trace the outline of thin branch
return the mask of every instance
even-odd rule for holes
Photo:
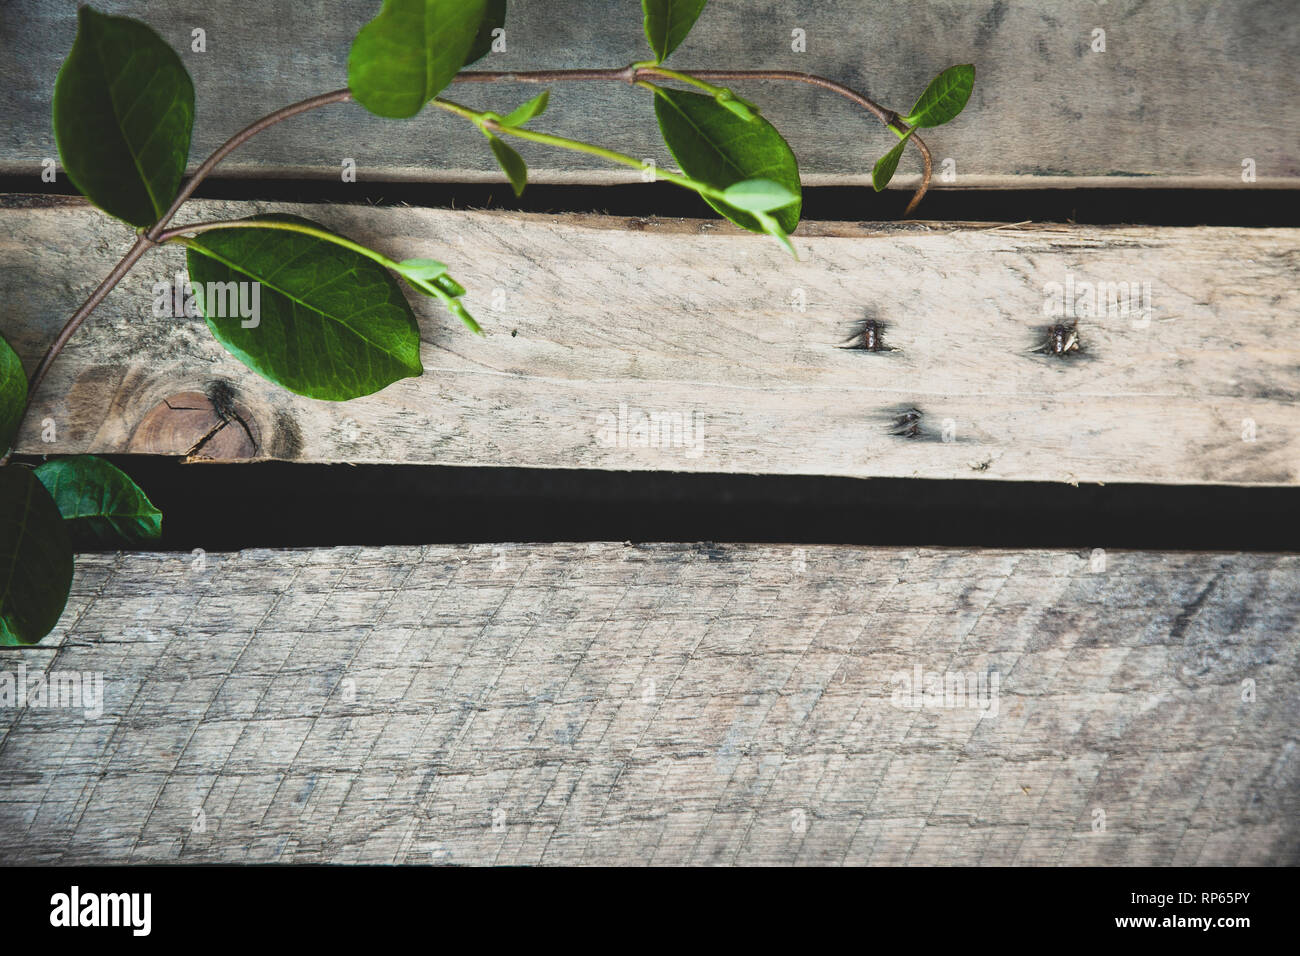
[[[430,104],[481,125],[493,133],[517,137],[544,145],[576,151],[595,156],[623,165],[642,170],[648,167],[646,161],[594,144],[520,127],[507,126],[487,118],[480,112],[438,96]],[[687,176],[664,170],[655,170],[656,177],[683,187],[715,200],[723,200],[722,192]]]
[[[260,219],[236,219],[208,221],[182,225],[161,232],[155,241],[160,244],[174,241],[186,235],[198,235],[209,231],[252,228],[293,232],[308,235],[325,240],[371,258],[381,265],[391,268],[397,265],[393,260],[350,240],[327,231],[293,222]]]
[[[90,296],[76,311],[64,326],[48,349],[29,380],[27,405],[24,409],[24,417],[51,365],[67,342],[84,320],[99,304],[153,244],[146,236],[139,236],[135,243],[124,257],[95,289]]]
[[[260,132],[276,124],[299,114],[330,104],[346,102],[352,99],[351,91],[346,88],[306,99],[280,109],[251,124],[230,138],[200,165],[181,190],[167,211],[146,235],[156,242],[160,233],[194,192],[198,186],[226,156]]]
[[[702,81],[741,82],[755,80],[799,82],[833,92],[871,113],[884,124],[901,132],[907,131],[899,115],[849,87],[819,75],[796,71],[768,70],[682,70],[677,72]],[[662,72],[652,66],[631,66],[619,69],[555,70],[506,72],[472,71],[459,73],[452,82],[461,83],[513,82],[539,84],[573,81],[614,81],[635,84],[644,77],[663,76]],[[932,176],[932,160],[929,148],[914,132],[911,138],[922,155],[924,167],[921,183],[903,214],[910,215],[927,192]]]
[[[495,71],[462,71],[453,78],[452,83],[479,83],[512,82],[543,84],[576,81],[618,81],[632,83],[637,77],[637,69],[631,65],[627,67],[608,69],[582,69],[493,72]]]

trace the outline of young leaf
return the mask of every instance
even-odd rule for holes
[[[30,469],[10,465],[0,469],[0,645],[11,646],[36,643],[54,628],[65,607],[73,572],[72,546],[57,507],[44,487]]]
[[[885,189],[895,173],[899,161],[912,131],[908,130],[902,139],[888,152],[877,161],[873,169],[872,180],[875,191],[879,192]]]
[[[488,134],[490,145],[499,164],[509,180],[516,197],[521,196],[526,185],[527,175],[527,167],[525,162],[517,152],[500,138],[492,134]]]
[[[507,0],[487,0],[484,15],[469,53],[464,63],[466,67],[490,53],[494,38],[493,31],[499,28],[504,28],[506,17]]]
[[[444,274],[436,277],[432,280],[432,284],[437,286],[443,291],[454,298],[460,297],[466,295],[466,289],[449,275]]]
[[[760,115],[746,120],[735,115],[710,96],[657,87],[655,101],[656,113],[665,142],[676,161],[686,175],[722,191],[743,180],[768,179],[788,190],[796,199],[775,212],[774,217],[785,233],[793,232],[798,225],[801,206],[801,189],[797,162],[789,146],[774,127]],[[741,227],[757,232],[767,232],[754,216],[726,204],[705,200],[720,213]]]
[[[460,301],[454,298],[446,303],[448,310],[460,319],[472,333],[482,336],[484,334],[481,327]]]
[[[521,105],[499,120],[502,125],[512,127],[522,126],[532,119],[544,112],[549,102],[549,91],[543,91],[540,95]]]
[[[759,178],[741,181],[727,188],[724,192],[724,197],[729,205],[745,211],[766,213],[798,201],[799,197],[780,184],[768,179]]]
[[[450,312],[461,320],[472,332],[482,335],[482,329],[465,308],[457,299],[466,293],[466,289],[448,275],[444,264],[430,259],[410,259],[397,264],[397,271],[407,279],[412,288],[423,295],[440,299]]]
[[[914,127],[934,127],[945,123],[956,117],[965,106],[972,92],[976,68],[970,64],[953,66],[945,70],[933,80],[919,98],[909,114],[904,119],[907,124]]]
[[[27,399],[27,381],[20,359],[3,337],[0,337],[0,457],[11,447],[23,414]]]
[[[103,15],[88,7],[80,8],[76,40],[56,79],[53,103],[53,125],[61,162],[72,184],[101,209],[137,227],[150,226],[161,217],[177,194],[188,156],[194,112],[194,87],[178,55],[149,27],[133,19]]]
[[[719,95],[714,100],[743,120],[747,121],[752,121],[756,116],[756,112],[752,109],[751,105],[744,101]]]
[[[448,268],[444,263],[430,259],[408,259],[399,263],[399,271],[405,276],[409,278],[431,281],[445,274]]]
[[[759,223],[763,231],[776,238],[787,251],[797,260],[797,253],[788,236],[773,216],[766,212],[755,211],[754,216]]]
[[[37,467],[34,473],[47,490],[62,516],[75,548],[132,546],[158,540],[161,536],[162,515],[130,477],[111,464],[97,457],[82,455],[48,461]]]
[[[656,62],[663,62],[686,37],[705,6],[708,0],[642,0],[645,34],[650,46],[656,57]]]
[[[316,237],[294,232],[248,227],[212,231],[193,238],[187,257],[190,278],[210,329],[223,346],[251,369],[292,391],[313,398],[339,401],[370,394],[397,380],[422,374],[419,329],[410,307],[389,271],[366,257]],[[230,303],[233,294],[251,299],[255,288],[247,284],[240,290],[224,283],[257,283],[258,316],[245,318]],[[261,218],[288,220],[324,228],[298,217],[270,216]]]
[[[451,80],[466,62],[485,16],[486,0],[385,0],[380,13],[360,30],[352,44],[348,62],[349,86],[356,100],[373,114],[391,118],[409,118],[419,113]]]

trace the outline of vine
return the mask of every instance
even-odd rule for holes
[[[887,187],[909,142],[921,152],[923,175],[906,215],[921,201],[931,179],[931,154],[915,130],[944,124],[962,112],[974,85],[973,66],[950,66],[933,80],[906,114],[900,114],[835,81],[807,73],[766,70],[674,70],[663,65],[702,14],[707,0],[643,0],[644,29],[653,57],[621,68],[494,72],[465,70],[487,54],[506,17],[506,0],[384,0],[381,12],[358,32],[350,50],[347,87],[276,110],[232,136],[185,180],[195,108],[194,86],[180,58],[148,25],[81,7],[76,39],[56,82],[51,112],[61,163],[70,180],[91,203],[137,230],[131,249],[66,322],[28,379],[12,347],[0,340],[0,646],[34,644],[54,628],[67,602],[75,547],[144,545],[161,537],[162,515],[126,473],[90,454],[52,459],[34,467],[10,460],[15,438],[52,363],[85,320],[144,255],[160,245],[183,245],[197,309],[220,344],[253,371],[299,395],[338,402],[373,393],[402,378],[421,375],[419,325],[397,279],[419,294],[435,298],[475,334],[483,331],[462,301],[467,291],[438,259],[395,260],[311,221],[282,214],[171,226],[187,200],[224,158],[264,130],[307,111],[353,101],[377,116],[408,119],[430,106],[471,123],[481,132],[517,196],[527,185],[528,165],[508,140],[585,153],[694,192],[715,211],[743,229],[773,237],[792,255],[802,201],[798,162],[789,145],[756,105],[722,84],[777,80],[808,84],[836,93],[872,114],[899,138],[872,169],[875,190]],[[680,170],[666,170],[607,147],[530,128],[549,106],[549,90],[505,112],[471,109],[442,95],[450,85],[502,82],[554,85],[576,82],[622,82],[650,92],[662,137]],[[257,316],[241,308],[249,285],[256,291]]]

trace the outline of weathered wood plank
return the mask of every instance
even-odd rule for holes
[[[105,695],[98,720],[70,707],[0,708],[0,862],[191,862],[1293,864],[1300,862],[1300,770],[1294,736],[1300,709],[1300,556],[1115,552],[1097,557],[1065,552],[757,546],[503,545],[212,553],[200,569],[189,554],[82,555],[71,602],[49,651],[0,658],[0,671],[102,674]],[[985,675],[982,693],[910,709],[894,696],[918,667],[924,675]]]
[[[955,160],[956,186],[1032,186],[1053,184],[1242,186],[1242,160],[1255,160],[1259,185],[1296,185],[1300,172],[1292,106],[1300,97],[1300,27],[1289,0],[1117,0],[1101,5],[1060,0],[942,2],[907,0],[713,0],[687,43],[672,58],[677,67],[790,69],[819,73],[856,87],[894,108],[906,110],[935,72],[954,63],[975,62],[980,77],[966,117],[932,135],[938,157]],[[180,51],[197,84],[198,118],[194,155],[200,158],[244,124],[290,102],[346,85],[346,58],[351,39],[379,4],[323,0],[293,7],[228,0],[99,0],[99,9],[145,19]],[[227,174],[337,177],[344,157],[357,160],[361,179],[470,181],[501,178],[480,135],[446,116],[427,116],[413,124],[380,121],[349,105],[298,119],[258,138],[225,166]],[[0,173],[39,175],[41,159],[57,156],[48,119],[53,82],[75,34],[75,3],[64,0],[8,0],[0,34],[6,82],[0,85]],[[621,65],[646,56],[637,4],[567,0],[511,4],[506,52],[490,56],[480,68],[502,70]],[[869,183],[872,162],[894,139],[834,95],[784,84],[759,84],[747,89],[794,145],[808,183]],[[667,163],[644,91],[570,83],[557,89],[545,127],[566,135],[595,138],[634,154]],[[626,182],[638,174],[524,144],[535,182]],[[509,106],[536,91],[518,87],[457,90],[455,96],[475,105]],[[908,159],[895,184],[904,187],[916,179],[914,159]],[[191,31],[206,30],[207,53],[191,51]],[[792,52],[792,30],[806,32],[807,53]],[[1106,30],[1106,52],[1092,53],[1093,30]],[[870,216],[872,193],[862,192],[860,216]]]
[[[185,454],[211,428],[211,415],[185,411],[218,391],[233,398],[251,430],[231,427],[199,451],[206,457],[869,476],[1286,485],[1300,481],[1300,306],[1295,229],[804,225],[796,263],[771,242],[718,224],[391,208],[200,203],[195,218],[229,217],[272,208],[297,211],[400,258],[432,255],[451,263],[488,335],[471,337],[432,300],[417,296],[426,373],[354,403],[334,404],[292,396],[244,368],[217,345],[199,319],[152,318],[153,283],[170,280],[184,264],[179,249],[156,252],[114,293],[56,364],[19,441],[20,451]],[[85,206],[64,203],[42,208],[0,210],[0,300],[6,303],[5,333],[30,365],[66,317],[126,249],[130,237],[119,225]],[[1079,320],[1083,352],[1063,358],[1033,351],[1043,340],[1045,290],[1072,280],[1148,288],[1151,309]],[[867,316],[884,324],[885,353],[841,348]]]

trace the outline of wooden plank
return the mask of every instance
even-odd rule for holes
[[[227,428],[197,453],[205,457],[830,475],[1073,481],[1292,485],[1300,480],[1300,298],[1294,229],[804,224],[796,263],[770,241],[718,224],[354,206],[294,206],[211,202],[192,210],[200,220],[281,208],[317,219],[394,257],[435,256],[451,263],[488,335],[471,337],[432,300],[417,296],[426,373],[358,401],[336,404],[296,397],[253,374],[219,348],[201,321],[152,318],[153,286],[184,268],[180,249],[156,251],[110,298],[56,364],[18,442],[20,451],[186,454],[218,421],[199,408],[204,394],[228,398],[249,428]],[[67,202],[0,211],[0,301],[7,303],[5,332],[31,367],[68,314],[128,247],[129,234],[95,210]],[[1062,357],[1040,352],[1050,284],[1086,281],[1148,289],[1132,312],[1079,320],[1083,351]],[[884,324],[882,353],[843,348],[867,317]]]
[[[1254,159],[1259,185],[1295,186],[1300,172],[1292,104],[1300,99],[1300,27],[1290,0],[1114,0],[1102,5],[1054,0],[945,2],[906,0],[714,0],[672,63],[681,68],[785,69],[819,73],[857,88],[892,108],[906,110],[936,72],[954,63],[975,62],[979,81],[966,117],[930,136],[938,159],[954,159],[957,187],[1072,185],[1171,185],[1242,186],[1242,160]],[[250,4],[241,0],[100,0],[98,9],[144,19],[181,53],[196,82],[198,109],[195,162],[247,122],[290,102],[346,85],[346,58],[352,36],[378,10],[378,3],[319,0],[295,17],[282,4]],[[501,180],[479,133],[447,116],[427,116],[412,124],[380,121],[349,105],[298,119],[258,138],[226,164],[227,175],[338,177],[344,157],[355,159],[364,180]],[[0,38],[8,82],[0,85],[0,173],[39,176],[41,159],[56,156],[49,120],[53,82],[75,34],[75,4],[62,0],[8,0]],[[619,67],[646,54],[636,4],[565,0],[511,5],[506,51],[487,58],[481,69],[517,70],[587,66]],[[895,142],[877,123],[831,94],[785,84],[751,84],[745,89],[791,140],[808,183],[868,183],[874,158]],[[544,127],[667,163],[644,90],[570,83],[557,89]],[[638,173],[523,144],[534,182],[636,182]],[[536,90],[511,86],[456,90],[454,96],[479,107],[510,107]],[[918,165],[908,158],[895,184],[899,189],[915,181]],[[191,51],[191,31],[206,30],[207,53]],[[792,30],[806,32],[806,53],[792,52]],[[1106,52],[1093,53],[1093,30],[1106,30]],[[859,216],[871,216],[872,193],[863,191]]]
[[[6,654],[0,670],[103,675],[103,714],[91,720],[83,707],[0,708],[0,860],[6,863],[189,862],[927,864],[1300,864],[1300,769],[1294,737],[1300,705],[1300,556],[1107,552],[1103,566],[1090,553],[714,545],[497,545],[212,553],[199,568],[189,554],[82,555],[68,613],[39,658]],[[903,677],[985,675],[972,694],[909,707]]]

